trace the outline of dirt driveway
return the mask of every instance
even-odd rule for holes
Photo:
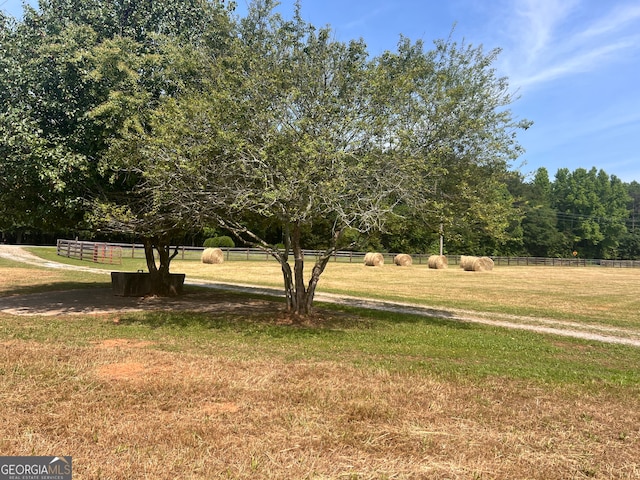
[[[110,289],[86,289],[58,292],[50,292],[0,297],[0,312],[17,315],[103,314],[132,311],[170,310],[224,312],[251,312],[271,310],[277,315],[282,313],[282,303],[263,299],[247,298],[229,293],[254,293],[282,298],[282,292],[277,289],[228,284],[192,279],[186,283],[209,288],[210,292],[188,294],[172,298],[148,297],[139,298],[114,296]],[[623,344],[640,347],[640,331],[605,326],[591,325],[551,319],[449,309],[442,309],[406,303],[364,300],[359,298],[318,293],[315,298],[317,302],[335,303],[371,309],[399,312],[464,322],[478,323],[505,328],[517,329],[603,342]],[[109,274],[103,270],[87,267],[72,266],[42,259],[16,246],[0,245],[0,257],[46,268],[57,268],[72,269]]]

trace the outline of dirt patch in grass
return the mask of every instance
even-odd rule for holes
[[[143,364],[136,362],[128,362],[124,363],[118,363],[105,365],[99,368],[97,371],[98,376],[104,379],[110,380],[112,379],[119,380],[125,380],[138,379],[145,370],[145,368]]]
[[[150,346],[154,344],[154,342],[146,341],[142,341],[127,339],[108,339],[100,341],[95,343],[96,348],[101,348],[105,349],[114,348],[142,348]]]

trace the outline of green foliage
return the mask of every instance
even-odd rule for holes
[[[545,168],[541,168],[536,171],[533,182],[528,184],[522,184],[521,196],[523,215],[521,223],[523,232],[523,254],[538,257],[553,257],[560,256],[568,249],[564,243],[563,238],[557,228],[557,214],[551,203],[551,194],[552,184],[549,179],[548,173]]]
[[[545,168],[540,168],[531,183],[513,181],[508,188],[518,196],[523,213],[521,225],[523,230],[523,254],[544,257],[570,257],[574,251],[582,258],[635,258],[636,252],[634,234],[628,230],[633,227],[634,202],[633,198],[634,184],[625,185],[619,179],[593,167],[590,171],[580,168],[572,172],[565,168],[559,169],[552,183]]]
[[[235,243],[231,237],[227,236],[218,236],[216,237],[211,237],[206,239],[202,245],[206,248],[220,247],[223,248],[235,248]]]
[[[40,0],[38,12],[28,8],[25,16],[27,22],[38,22],[45,26],[47,31],[56,33],[66,28],[69,24],[84,25],[93,29],[100,40],[118,37],[125,37],[139,43],[148,43],[154,34],[180,38],[190,41],[212,41],[207,35],[215,36],[216,17],[225,11],[224,1],[182,0],[178,2],[171,0],[137,1],[125,0],[113,0],[106,2],[99,0]]]
[[[627,229],[627,234],[622,236],[620,243],[620,257],[627,259],[640,259],[640,183],[634,181],[627,185],[626,188],[629,195],[629,200],[627,206],[629,212],[629,216],[626,223]]]
[[[421,221],[429,231],[438,231],[441,223],[452,237],[475,236],[469,242],[482,247],[481,253],[495,253],[517,235],[518,216],[512,210],[513,200],[503,183],[508,164],[520,153],[512,130],[529,126],[527,122],[514,122],[507,107],[512,100],[505,80],[497,78],[491,66],[498,54],[448,41],[437,42],[434,50],[426,52],[422,44],[403,39],[397,52],[387,52],[378,58],[370,58],[363,41],[337,42],[328,28],[318,29],[302,20],[299,5],[290,21],[273,12],[275,1],[252,2],[248,14],[238,25],[239,35],[228,55],[211,59],[209,89],[178,96],[161,104],[149,118],[148,129],[125,137],[120,152],[135,144],[135,163],[145,178],[144,189],[169,211],[222,227],[249,244],[264,248],[281,261],[290,309],[304,311],[310,304],[317,281],[333,251],[341,245],[343,232],[354,231],[371,240],[379,232]],[[325,253],[315,265],[308,286],[303,283],[303,259],[298,253],[305,243],[324,244]],[[253,228],[267,221],[280,233],[286,249],[272,249],[272,242]],[[288,263],[288,250],[294,251],[294,269]]]
[[[138,200],[129,190],[135,182],[129,171],[123,175],[118,166],[100,163],[111,143],[124,130],[144,128],[144,111],[156,106],[163,96],[173,95],[196,80],[197,64],[187,50],[172,46],[181,39],[210,48],[222,45],[230,30],[229,12],[223,3],[192,0],[182,2],[162,1],[147,2],[76,0],[42,0],[38,11],[27,6],[22,22],[0,17],[0,173],[0,228],[51,231],[80,227],[92,199],[97,195],[116,194]]]
[[[558,170],[552,192],[553,207],[558,211],[559,228],[565,237],[567,244],[583,258],[615,258],[618,254],[618,248],[622,237],[627,231],[625,222],[629,215],[628,205],[629,197],[626,189],[620,180],[614,176],[607,175],[604,171],[593,168],[589,171],[580,168],[570,173],[567,168]]]
[[[26,228],[43,231],[73,227],[82,220],[83,199],[87,191],[91,166],[87,156],[87,146],[93,144],[90,124],[82,116],[81,111],[89,102],[90,85],[83,80],[83,72],[92,65],[88,53],[93,41],[91,30],[81,27],[71,27],[58,35],[45,36],[40,26],[20,23],[0,25],[0,174],[0,225],[7,229]]]

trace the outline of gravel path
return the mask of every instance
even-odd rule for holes
[[[544,318],[521,316],[453,309],[443,309],[407,303],[369,300],[353,297],[329,294],[318,292],[315,297],[316,302],[334,303],[378,310],[399,312],[464,322],[478,323],[492,326],[529,331],[610,343],[623,344],[640,347],[640,331],[601,325],[595,325]],[[88,289],[69,292],[52,292],[4,297],[0,297],[0,311],[7,313],[27,315],[54,315],[66,313],[99,313],[125,311],[160,309],[192,309],[197,296],[193,299],[180,297],[171,299],[120,297],[115,296],[107,289]],[[47,268],[57,268],[78,270],[96,273],[109,274],[105,270],[88,267],[74,266],[45,260],[17,246],[0,245],[0,257]],[[219,292],[229,291],[254,293],[282,297],[284,293],[279,289],[188,279],[187,284],[206,287]],[[198,310],[207,309],[200,306]]]

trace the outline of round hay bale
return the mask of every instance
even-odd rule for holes
[[[411,266],[412,264],[412,258],[410,255],[406,254],[399,254],[394,257],[394,261],[395,265],[400,266]]]
[[[476,259],[473,263],[472,270],[475,271],[489,271],[493,270],[494,265],[494,261],[488,257],[484,256]]]
[[[448,261],[445,255],[431,255],[428,259],[428,268],[433,269],[446,269],[448,266]]]
[[[473,262],[479,257],[472,256],[468,256],[462,255],[460,258],[460,268],[462,268],[466,271],[472,271],[473,267]]]
[[[224,260],[224,255],[223,251],[219,248],[206,248],[203,252],[201,257],[202,263],[207,264],[222,264]]]
[[[364,262],[365,266],[382,266],[384,263],[384,256],[380,253],[379,253],[370,252],[365,255]]]

